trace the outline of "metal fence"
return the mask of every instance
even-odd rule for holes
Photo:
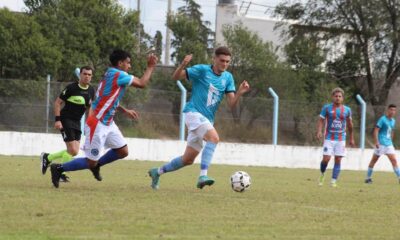
[[[43,81],[36,81],[0,79],[0,131],[48,132],[57,133],[54,128],[53,103],[62,90],[69,83],[50,82],[49,94],[47,95],[47,83]],[[118,126],[126,137],[131,137],[165,139],[179,139],[179,115],[181,100],[181,94],[177,85],[176,91],[170,91],[154,89],[136,89],[132,88],[127,91],[122,104],[126,107],[136,109],[140,114],[140,121],[131,121],[121,114],[117,113],[115,119]],[[227,142],[258,143],[272,143],[273,98],[253,98],[243,97],[238,108],[232,112],[224,101],[221,105],[216,116],[215,126],[220,135],[221,140]],[[317,118],[324,103],[296,102],[280,99],[278,129],[278,144],[287,145],[320,145],[315,137]],[[370,109],[367,116],[366,141],[366,147],[372,146],[372,130],[374,126],[375,117]],[[352,109],[356,142],[358,142],[360,119],[360,106],[356,104],[349,104]],[[51,102],[47,106],[47,96]]]

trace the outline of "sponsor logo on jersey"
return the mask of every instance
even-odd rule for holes
[[[207,102],[207,107],[211,106],[217,103],[219,99],[219,92],[217,88],[215,88],[211,83],[209,88]]]

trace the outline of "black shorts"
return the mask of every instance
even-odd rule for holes
[[[80,141],[82,133],[81,131],[73,128],[65,128],[60,131],[62,135],[64,142],[79,141]]]
[[[81,127],[80,120],[79,120],[64,118],[62,116],[61,120],[63,127],[64,128],[60,131],[64,140],[64,142],[76,141],[80,141],[82,133],[80,129],[81,129]]]

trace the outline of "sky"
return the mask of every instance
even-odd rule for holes
[[[143,23],[145,32],[146,32],[152,36],[154,36],[157,30],[161,31],[165,42],[166,29],[165,24],[168,0],[140,0],[141,8],[141,22]],[[210,29],[215,30],[216,7],[218,0],[195,0],[201,6],[201,10],[203,14],[203,20],[211,22]],[[249,9],[248,15],[259,16],[265,16],[264,12],[267,10],[271,10],[271,8],[265,6],[273,7],[283,0],[251,0],[253,4]],[[22,0],[0,0],[0,8],[6,7],[14,11],[22,11],[26,8]],[[137,0],[118,0],[125,8],[137,10]],[[186,3],[182,0],[172,0],[172,12]],[[246,5],[250,0],[237,0],[236,3],[240,6],[243,1]],[[260,7],[256,4],[265,5]]]

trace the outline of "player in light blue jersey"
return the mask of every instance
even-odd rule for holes
[[[386,114],[381,117],[378,121],[374,129],[373,135],[374,139],[375,145],[374,153],[368,167],[367,175],[365,183],[372,184],[372,175],[374,166],[380,157],[380,156],[385,155],[388,157],[393,167],[393,169],[400,183],[400,171],[397,163],[395,151],[392,140],[394,135],[395,122],[394,118],[396,114],[396,107],[394,104],[390,104],[387,109]]]
[[[201,162],[201,169],[197,184],[197,187],[201,189],[206,185],[211,186],[215,181],[211,178],[207,176],[210,163],[219,140],[219,134],[213,126],[215,113],[225,94],[227,97],[227,101],[230,108],[234,108],[243,94],[249,91],[250,87],[247,81],[242,81],[236,93],[234,81],[232,74],[226,71],[231,61],[231,53],[229,49],[225,47],[220,47],[215,50],[212,65],[201,64],[186,68],[192,58],[192,55],[186,55],[182,63],[175,71],[172,78],[175,80],[186,79],[192,84],[192,95],[190,100],[186,105],[184,109],[185,119],[185,123],[188,129],[187,144],[186,150],[182,156],[177,157],[170,162],[159,168],[153,168],[148,171],[149,175],[152,179],[151,185],[153,189],[159,189],[159,179],[160,175],[177,170],[185,166],[192,164],[199,153],[202,149]],[[203,140],[207,141],[203,150]]]
[[[351,113],[351,109],[347,106],[343,105],[344,95],[344,91],[340,88],[336,88],[332,90],[332,103],[324,106],[320,114],[317,127],[317,137],[320,141],[324,136],[323,153],[323,158],[320,164],[321,175],[319,179],[319,185],[322,186],[324,181],[325,173],[326,169],[331,158],[331,156],[334,156],[335,161],[332,175],[331,186],[336,188],[337,184],[336,182],[340,173],[342,158],[346,155],[346,151],[345,147],[346,143],[346,130],[348,129],[350,137],[350,145],[354,147],[353,126]],[[322,130],[325,126],[325,133],[323,136]]]

